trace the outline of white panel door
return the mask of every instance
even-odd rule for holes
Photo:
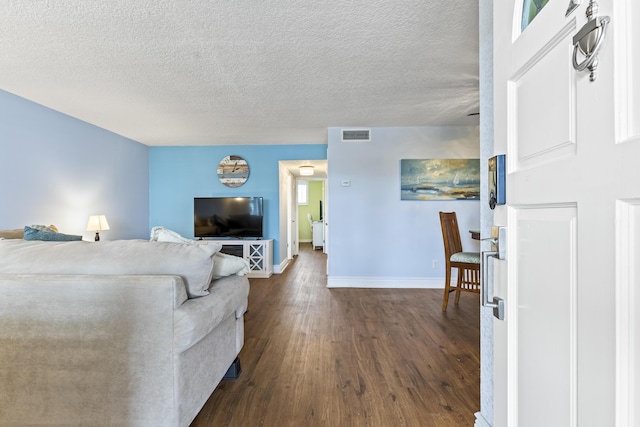
[[[298,215],[297,192],[297,182],[293,175],[290,172],[287,176],[288,199],[287,208],[288,238],[287,242],[287,259],[292,260],[299,252],[299,238]]]
[[[493,294],[505,300],[505,320],[494,319],[494,426],[501,427],[571,426],[575,427],[640,426],[640,180],[640,24],[640,2],[636,0],[600,0],[598,15],[611,17],[600,53],[595,81],[590,81],[589,72],[573,70],[573,38],[587,21],[588,0],[573,0],[581,5],[565,17],[570,0],[540,0],[494,1],[494,50],[495,154],[507,154],[507,205],[495,207],[494,224],[507,227],[507,260],[493,260]],[[522,29],[523,6],[541,9],[527,27]]]

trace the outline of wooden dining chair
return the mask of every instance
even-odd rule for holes
[[[455,304],[457,305],[459,301],[461,291],[480,293],[480,253],[474,252],[463,252],[462,247],[457,217],[455,212],[439,212],[443,237],[445,254],[446,270],[444,298],[442,307],[442,311],[446,311],[450,292],[456,291]],[[451,286],[452,269],[457,269],[457,279],[456,286]]]

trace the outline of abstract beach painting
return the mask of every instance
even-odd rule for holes
[[[479,159],[401,159],[401,200],[480,200],[480,164]]]

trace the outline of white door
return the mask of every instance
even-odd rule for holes
[[[292,259],[299,254],[299,237],[298,214],[297,189],[297,181],[290,172],[288,175],[288,185],[290,196],[288,206],[288,222],[290,239],[288,245],[288,259]]]
[[[528,26],[521,30],[523,4],[542,4],[542,0],[494,0],[494,50],[495,154],[507,154],[507,204],[494,209],[494,225],[507,226],[507,260],[492,260],[494,271],[494,295],[505,299],[505,320],[494,319],[494,427],[546,426],[604,427],[640,426],[640,175],[640,0],[599,0],[599,15],[612,18],[599,57],[596,80],[590,82],[589,71],[574,71],[572,38],[585,25],[588,0],[584,0],[570,15],[564,17],[571,0],[550,0]]]

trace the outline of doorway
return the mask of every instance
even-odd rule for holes
[[[324,240],[322,247],[324,252],[327,253],[326,237],[327,233],[328,197],[326,189],[327,169],[327,160],[287,160],[279,162],[280,174],[280,194],[281,216],[280,221],[281,227],[280,234],[281,242],[286,242],[286,249],[280,253],[286,254],[286,259],[281,259],[281,264],[287,264],[298,254],[300,242],[312,242],[313,238],[312,229],[313,225],[309,223],[307,213],[311,214],[312,223],[321,221]],[[299,181],[306,181],[309,192],[304,194],[311,195],[305,205],[299,206],[298,201],[298,185]],[[311,167],[312,175],[302,175],[301,170],[304,166]],[[301,233],[301,229],[308,232]]]

